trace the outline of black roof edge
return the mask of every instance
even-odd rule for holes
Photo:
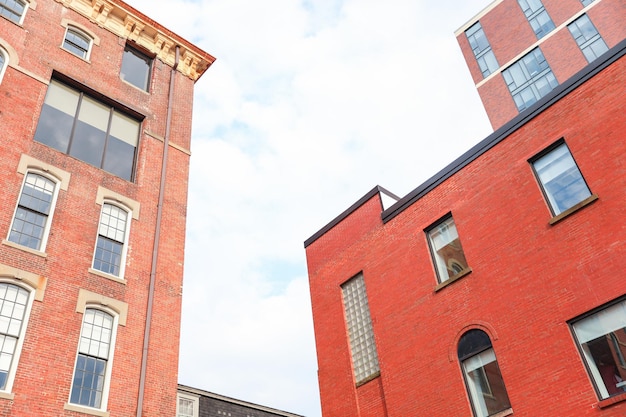
[[[355,203],[347,209],[325,226],[309,238],[304,243],[304,247],[307,247],[343,220],[353,212],[372,198],[379,193],[383,193],[397,200],[401,198],[382,187],[377,185],[363,196]],[[381,202],[381,211],[384,209]]]
[[[626,54],[626,39],[620,42],[593,62],[589,64],[530,107],[522,112],[484,139],[408,194],[382,213],[382,222],[386,223],[401,213],[415,202],[490,149],[502,141],[541,113]]]

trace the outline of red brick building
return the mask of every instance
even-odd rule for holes
[[[540,99],[558,85],[569,79],[602,54],[626,37],[626,3],[622,0],[497,0],[457,30],[456,36],[493,128],[499,128],[519,113]]]
[[[325,417],[438,416],[625,416],[626,408],[626,283],[619,272],[626,267],[626,228],[616,223],[626,211],[625,119],[626,91],[626,41],[611,40],[612,48],[566,80],[562,79],[551,91],[406,196],[399,198],[378,186],[305,242],[317,349],[322,412]],[[623,4],[605,0],[592,7]]]
[[[13,0],[0,2],[0,124],[3,128],[0,199],[4,202],[0,215],[0,414],[4,416],[173,416],[176,412],[178,355],[193,85],[215,59],[120,0]]]

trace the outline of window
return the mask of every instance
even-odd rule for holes
[[[489,336],[482,330],[475,329],[467,332],[460,339],[458,347],[458,354],[475,417],[487,417],[511,408],[507,392]]]
[[[8,65],[8,55],[5,50],[1,47],[0,48],[0,82],[1,82],[4,75],[5,70]]]
[[[555,28],[555,26],[542,3],[541,0],[517,0],[529,22],[538,39],[543,37]]]
[[[131,47],[126,46],[123,57],[121,67],[120,77],[131,84],[145,91],[148,91],[149,83],[150,79],[152,59]]]
[[[523,57],[504,71],[503,76],[517,107],[520,112],[527,108],[554,89],[558,83],[540,49],[536,48]]]
[[[558,142],[556,147],[550,148],[535,159],[531,160],[532,166],[541,186],[543,192],[548,202],[553,215],[557,215],[572,207],[590,197],[591,193],[566,144],[562,142]]]
[[[23,342],[28,314],[32,301],[31,293],[20,286],[5,282],[0,282],[0,391],[10,391],[13,378],[15,374],[19,355]]]
[[[626,392],[626,369],[623,364],[624,356],[626,352],[626,301],[620,301],[582,319],[575,321],[572,326],[576,341],[580,350],[587,368],[600,399],[604,399],[622,393]]]
[[[497,70],[499,65],[479,21],[466,31],[466,35],[470,45],[484,77],[485,77]]]
[[[351,350],[352,359],[355,377],[357,384],[366,381],[379,374],[379,365],[372,324],[368,302],[363,275],[359,274],[342,285],[343,300]]]
[[[439,283],[442,283],[452,278],[454,278],[468,271],[468,266],[453,218],[448,215],[445,219],[432,226],[426,231],[431,252],[436,269]]]
[[[78,29],[70,26],[68,26],[66,30],[63,46],[64,49],[88,61],[90,53],[93,40],[92,38]]]
[[[132,178],[140,126],[140,122],[122,113],[115,108],[53,79],[48,88],[35,134],[35,140],[127,180]]]
[[[21,24],[24,15],[26,10],[27,3],[22,0],[0,0],[0,15],[14,22],[14,23]]]
[[[590,63],[608,50],[608,47],[587,15],[584,14],[567,26],[588,62]]]
[[[29,172],[25,177],[21,192],[10,230],[8,240],[15,243],[40,251],[44,251],[49,229],[49,220],[52,214],[57,192],[57,188],[56,183],[48,178],[36,173]]]
[[[177,398],[178,398],[177,407],[177,417],[198,417],[198,397],[182,394],[179,391]]]
[[[100,271],[117,276],[123,276],[123,260],[125,256],[126,249],[128,212],[117,206],[105,202],[102,207],[99,225],[99,229],[93,263],[93,268]]]
[[[582,2],[583,6],[587,6],[593,2],[595,0],[582,0]]]
[[[104,311],[92,308],[87,308],[84,313],[78,352],[74,372],[70,396],[70,403],[78,405],[101,409],[106,408],[106,402],[108,387],[108,381],[110,377],[110,363],[113,350],[111,348],[114,342],[116,320],[114,316]]]

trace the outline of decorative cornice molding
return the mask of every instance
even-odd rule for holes
[[[167,29],[120,0],[55,0],[68,8],[75,11],[84,16],[97,25],[121,37],[132,41],[153,54],[167,65],[174,67],[176,60],[176,46],[180,47],[180,57],[177,70],[196,82],[215,60],[214,57]]]

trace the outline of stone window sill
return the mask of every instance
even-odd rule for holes
[[[552,218],[549,222],[550,225],[554,225],[575,212],[592,203],[598,200],[598,195],[592,193],[592,195],[567,210]]]
[[[621,394],[615,395],[609,398],[602,400],[598,402],[598,408],[603,409],[620,402],[626,401],[626,393]]]
[[[467,268],[454,277],[447,280],[441,283],[436,286],[434,291],[437,292],[451,284],[459,280],[472,272],[472,268]]]

